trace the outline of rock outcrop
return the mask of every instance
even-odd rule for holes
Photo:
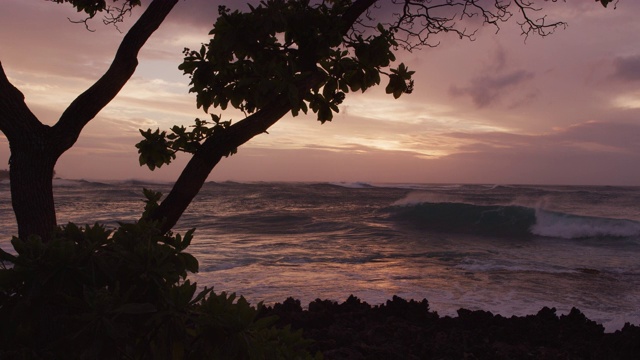
[[[309,304],[308,310],[303,310],[298,300],[290,298],[280,304],[264,308],[262,315],[278,315],[280,327],[290,324],[293,329],[302,329],[305,337],[314,341],[311,350],[322,352],[326,360],[339,359],[353,360],[358,359],[523,359],[640,359],[640,327],[628,324],[614,333],[605,333],[602,326],[588,319],[577,309],[573,308],[569,314],[558,316],[555,309],[544,308],[535,315],[508,318],[488,312],[459,309],[457,317],[440,317],[436,312],[431,312],[427,301],[409,301],[396,297],[379,306],[372,306],[352,296],[341,304],[325,300],[317,300]]]

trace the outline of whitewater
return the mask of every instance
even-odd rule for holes
[[[307,303],[317,298],[343,301],[352,294],[371,304],[379,304],[396,295],[409,299],[428,299],[431,309],[442,315],[455,315],[458,308],[487,310],[505,316],[535,314],[544,306],[557,308],[558,313],[566,313],[575,306],[610,331],[620,329],[625,323],[640,324],[640,187],[411,184],[326,183],[259,183],[209,182],[205,186],[174,229],[179,234],[196,227],[196,236],[189,251],[200,260],[200,272],[190,277],[201,285],[242,295],[254,304],[262,301],[268,304],[282,301],[291,296]],[[170,184],[134,181],[114,182],[97,182],[55,179],[54,188],[59,224],[74,222],[80,224],[99,222],[113,229],[120,222],[136,221],[144,206],[142,188],[169,193]],[[11,208],[9,183],[0,181],[0,247],[11,252],[10,238],[18,232]]]

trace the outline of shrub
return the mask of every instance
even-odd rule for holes
[[[0,358],[25,359],[301,359],[313,358],[306,350],[308,343],[299,332],[271,327],[276,318],[256,319],[262,303],[253,308],[243,297],[225,293],[215,294],[209,287],[201,290],[187,279],[187,274],[198,272],[198,260],[185,251],[193,238],[193,229],[183,236],[160,233],[157,224],[144,218],[135,224],[122,224],[113,232],[100,225],[79,227],[72,223],[58,229],[51,241],[44,243],[37,237],[11,240],[16,256],[0,250]],[[148,206],[153,206],[151,194],[147,192]]]

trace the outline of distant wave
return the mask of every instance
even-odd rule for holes
[[[102,187],[125,186],[156,186],[169,185],[172,183],[157,181],[152,181],[131,179],[125,180],[112,180],[100,181],[80,179],[75,179],[53,178],[53,185],[57,187]]]
[[[95,182],[89,181],[82,179],[78,180],[55,178],[53,181],[53,186],[58,187],[74,187],[99,186],[109,186],[109,184],[99,182]]]
[[[384,183],[379,185],[380,187],[402,189],[420,190],[439,191],[452,191],[459,190],[464,188],[469,185],[459,184],[430,184],[408,183]]]
[[[391,207],[391,218],[396,221],[412,227],[437,231],[503,236],[529,236],[534,235],[548,237],[569,239],[608,237],[640,237],[640,222],[630,220],[584,216],[556,212],[522,206],[510,205],[478,205],[456,202],[426,202],[397,204]]]
[[[173,183],[165,181],[146,180],[130,179],[126,179],[128,180],[123,180],[115,181],[111,182],[114,184],[121,185],[134,185],[138,186],[151,185],[169,185]]]
[[[357,189],[364,188],[370,188],[375,186],[365,182],[331,182],[328,184],[347,188],[353,188]]]

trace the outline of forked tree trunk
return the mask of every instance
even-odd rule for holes
[[[154,0],[126,34],[109,69],[95,84],[76,98],[64,112],[58,122],[52,127],[42,124],[26,105],[24,95],[9,81],[0,62],[0,129],[8,139],[11,151],[10,172],[12,203],[18,226],[18,236],[23,239],[33,235],[39,236],[45,241],[50,240],[57,224],[52,185],[53,172],[56,161],[64,152],[74,145],[84,126],[90,121],[113,99],[132,76],[138,64],[137,56],[140,50],[174,7],[178,0]]]

